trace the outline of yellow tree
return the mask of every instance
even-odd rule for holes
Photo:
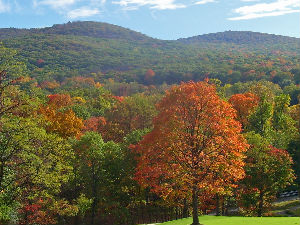
[[[46,126],[47,131],[56,133],[65,138],[68,137],[77,137],[81,132],[84,126],[82,119],[78,118],[72,110],[67,108],[66,107],[72,104],[71,99],[69,95],[63,95],[57,94],[55,95],[49,95],[48,97],[49,99],[48,104],[40,108],[40,112],[44,117],[47,122],[48,122]]]

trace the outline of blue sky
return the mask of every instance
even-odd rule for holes
[[[50,26],[71,21],[84,20],[106,22],[118,25],[135,30],[156,38],[165,39],[174,39],[193,36],[201,34],[219,32],[227,30],[243,30],[277,34],[289,36],[300,37],[300,0],[0,0],[0,27],[32,28]]]

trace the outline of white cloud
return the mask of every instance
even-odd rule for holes
[[[37,6],[42,5],[49,6],[55,9],[67,7],[75,4],[77,0],[44,0],[40,1],[34,0],[34,5]]]
[[[128,11],[133,10],[137,10],[141,7],[147,7],[153,10],[151,11],[160,10],[172,10],[189,7],[196,5],[202,5],[208,3],[217,2],[217,0],[31,0],[34,8],[41,10],[45,14],[45,9],[49,7],[53,9],[59,13],[59,14],[64,15],[70,19],[86,17],[92,16],[106,11],[106,4],[112,4],[117,5],[123,10]]]
[[[300,10],[287,10],[285,11],[279,11],[267,13],[261,13],[255,14],[255,13],[242,16],[238,17],[229,18],[229,20],[243,20],[259,18],[273,16],[278,16],[287,14],[300,12]]]
[[[195,2],[196,5],[200,5],[210,3],[217,2],[214,0],[202,0]]]
[[[81,8],[75,9],[70,11],[67,13],[67,17],[71,19],[82,18],[93,16],[99,14],[100,12],[97,8],[93,9],[85,7],[83,7]]]
[[[174,9],[183,8],[187,7],[187,6],[181,3],[176,3],[175,0],[120,0],[118,1],[114,1],[111,3],[116,4],[117,4],[124,8],[124,9],[128,8],[132,10],[133,9],[137,9],[142,6],[148,6],[152,9],[166,10],[167,9]]]
[[[244,6],[236,9],[234,9],[234,13],[240,14],[239,15],[239,16],[229,18],[229,20],[241,20],[258,18],[272,16],[276,16],[288,14],[293,13],[300,12],[300,1],[298,0],[277,0],[277,1],[270,3],[260,3],[248,6]]]
[[[261,0],[240,0],[243,2],[259,2]]]
[[[9,4],[4,2],[1,0],[0,1],[0,13],[3,13],[11,11],[9,10],[11,9]]]

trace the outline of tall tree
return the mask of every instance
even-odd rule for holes
[[[246,176],[241,182],[240,189],[241,187],[241,197],[240,202],[247,213],[251,215],[255,214],[258,216],[262,216],[265,209],[276,196],[276,193],[284,188],[293,182],[294,176],[292,168],[292,159],[287,151],[270,146],[268,140],[257,134],[251,132],[246,134],[247,139],[250,146],[249,150],[246,152],[245,169]]]
[[[199,194],[209,190],[221,189],[224,184],[231,184],[235,181],[243,178],[244,173],[243,168],[243,152],[246,151],[248,145],[241,134],[241,126],[239,122],[235,120],[236,116],[235,111],[230,104],[220,98],[216,93],[215,87],[205,82],[190,82],[173,87],[160,102],[157,107],[159,114],[154,120],[154,129],[148,134],[144,138],[137,146],[137,150],[139,154],[136,178],[142,185],[151,187],[151,190],[167,198],[175,190],[181,189],[192,195],[193,215],[193,225],[199,225],[198,212],[198,200]]]
[[[101,205],[101,209],[105,211],[105,207],[111,207],[116,201],[121,202],[121,196],[126,194],[124,190],[127,188],[124,183],[125,172],[127,167],[125,158],[120,146],[112,141],[104,142],[100,134],[95,132],[87,132],[78,140],[74,140],[73,147],[76,152],[76,159],[74,167],[76,175],[80,176],[77,181],[80,183],[75,185],[81,185],[82,192],[89,198],[92,199],[91,210],[91,224],[94,224],[98,215],[99,205]],[[117,208],[122,203],[114,206]],[[112,208],[109,213],[113,213]],[[116,220],[120,218],[110,218]]]
[[[295,140],[295,139],[299,134],[299,133],[296,126],[297,126],[297,122],[289,115],[288,111],[288,107],[290,104],[290,96],[288,95],[282,94],[280,95],[275,97],[274,102],[273,110],[272,123],[273,128],[272,141],[272,145],[278,148],[288,149],[287,148],[288,146],[291,141]]]

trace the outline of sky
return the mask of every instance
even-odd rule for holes
[[[275,34],[296,37],[300,37],[300,0],[0,0],[0,28],[14,27],[19,28],[35,28],[48,27],[54,24],[61,24],[70,21],[94,21],[105,22],[129,28],[155,38],[169,40],[210,33],[220,32],[228,30],[241,31],[251,31]]]

